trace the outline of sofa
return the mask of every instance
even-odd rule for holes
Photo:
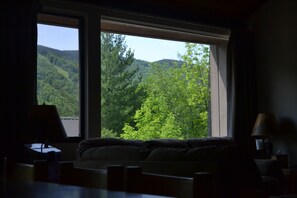
[[[277,160],[265,159],[256,159],[255,161],[260,172],[261,176],[264,186],[264,190],[270,195],[281,195],[285,193],[285,182],[284,175],[282,170],[282,166],[281,162]]]
[[[216,193],[216,197],[239,197],[239,194],[247,190],[262,191],[264,187],[263,181],[260,172],[254,159],[249,154],[238,147],[231,138],[227,137],[216,138],[212,137],[209,138],[200,138],[184,140],[170,139],[159,139],[142,141],[140,140],[128,140],[113,138],[92,138],[81,141],[77,150],[77,159],[73,165],[80,168],[101,169],[105,169],[111,165],[137,166],[141,166],[144,172],[169,175],[185,177],[193,177],[194,173],[199,172],[210,172],[214,183],[214,188]]]

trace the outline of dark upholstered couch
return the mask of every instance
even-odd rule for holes
[[[231,138],[223,137],[225,138],[214,138],[192,139],[185,140],[167,139],[150,140],[146,141],[105,138],[96,138],[83,140],[80,144],[77,150],[77,160],[75,163],[75,167],[87,168],[106,169],[108,165],[141,166],[144,172],[163,174],[187,177],[193,177],[195,172],[211,172],[217,197],[239,197],[239,194],[247,190],[252,190],[259,191],[263,190],[263,184],[259,170],[253,158],[245,152],[238,148],[233,142]]]
[[[268,159],[256,159],[255,161],[259,170],[264,184],[264,188],[266,192],[270,195],[280,195],[285,193],[285,186],[284,175],[281,168],[282,168],[281,163],[280,161]]]

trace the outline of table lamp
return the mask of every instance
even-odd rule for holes
[[[42,104],[44,105],[37,105],[33,106],[30,112],[29,117],[29,133],[34,142],[41,142],[45,148],[49,147],[48,146],[49,142],[63,142],[67,137],[66,133],[64,128],[57,110],[56,106],[52,105],[48,105]]]
[[[277,121],[273,113],[259,113],[257,116],[256,121],[254,125],[253,130],[251,135],[255,138],[256,148],[256,152],[262,157],[266,158],[270,158],[272,150],[272,144],[269,140],[269,136],[276,134]]]

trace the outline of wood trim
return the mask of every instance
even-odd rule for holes
[[[7,178],[12,178],[20,180],[33,181],[48,181],[48,165],[47,161],[43,160],[38,160],[33,163],[34,164],[20,163],[15,161],[5,160],[5,168],[6,166],[5,174]]]
[[[197,43],[219,43],[228,38],[220,37],[213,35],[200,32],[195,32],[193,29],[192,31],[175,27],[167,27],[159,25],[149,24],[151,25],[141,25],[136,23],[130,22],[125,22],[114,20],[104,19],[104,17],[101,21],[101,31],[122,34],[135,36],[139,36],[151,38],[171,40],[177,41]]]
[[[166,196],[181,197],[193,197],[193,182],[194,178],[188,177],[182,177],[167,175],[149,173],[143,172],[141,167],[137,166],[126,166],[126,177],[125,183],[126,187],[126,191],[130,192],[150,194]]]
[[[66,27],[77,28],[80,26],[79,21],[79,19],[71,17],[66,17],[53,14],[51,14],[39,13],[37,17],[38,23],[42,23],[46,24],[55,25],[61,26],[62,25]]]
[[[105,170],[94,169],[90,169],[74,167],[74,166],[73,162],[61,162],[60,165],[60,184],[73,185],[92,188],[98,188],[107,189],[107,171]]]

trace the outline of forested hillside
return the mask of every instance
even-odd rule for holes
[[[38,100],[39,104],[55,104],[57,107],[61,116],[64,117],[75,117],[79,115],[79,71],[78,64],[79,56],[78,51],[62,51],[43,46],[38,46],[38,68],[37,72],[38,84]],[[137,69],[137,75],[135,76],[142,77],[146,75],[151,64],[149,62],[135,59],[131,65],[131,69]],[[165,64],[170,66],[176,64],[180,65],[183,63],[181,61],[171,60],[166,59],[155,62]]]

